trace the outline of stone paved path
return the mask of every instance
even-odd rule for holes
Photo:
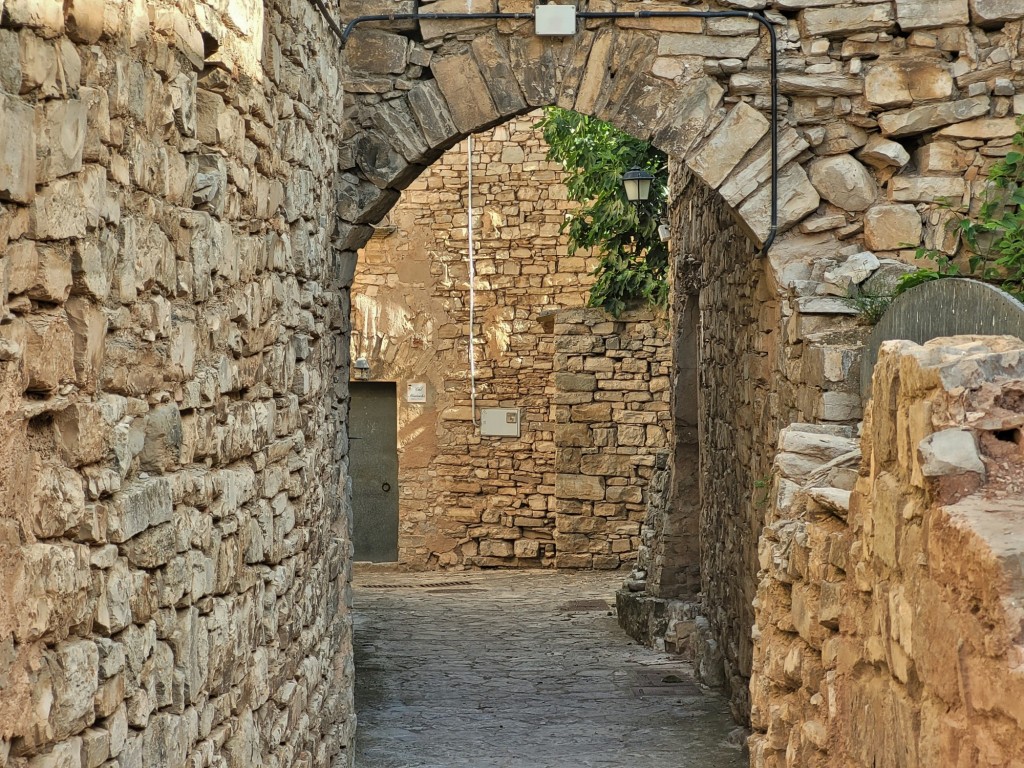
[[[700,691],[685,664],[632,643],[620,630],[612,613],[619,574],[519,572],[405,574],[373,570],[356,575],[357,768],[738,768],[747,764],[739,747],[726,739],[735,727],[722,696]],[[605,610],[593,601],[608,601]]]

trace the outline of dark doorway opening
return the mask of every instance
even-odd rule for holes
[[[397,427],[397,395],[395,382],[351,382],[350,387],[350,472],[352,484],[355,559],[359,561],[394,562],[398,560],[398,521],[399,517]]]

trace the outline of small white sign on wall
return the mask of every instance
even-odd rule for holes
[[[410,383],[407,386],[407,402],[412,403],[427,403],[427,398],[426,383],[420,382]]]

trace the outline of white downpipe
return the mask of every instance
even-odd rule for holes
[[[468,345],[470,380],[471,412],[471,419],[474,426],[479,426],[476,416],[475,353],[474,331],[475,321],[475,266],[473,210],[473,139],[471,134],[467,140],[468,170],[467,220],[468,243],[469,313],[469,328]]]

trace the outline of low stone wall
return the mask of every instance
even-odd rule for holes
[[[1012,764],[1024,758],[1021,657],[1022,540],[1024,473],[1024,342],[1010,337],[954,337],[925,343],[886,342],[875,370],[872,399],[859,445],[842,431],[797,424],[783,431],[776,466],[778,476],[760,549],[761,579],[756,604],[751,753],[753,766],[991,766]]]
[[[601,309],[565,311],[557,315],[554,328],[554,439],[556,450],[554,499],[556,511],[555,560],[557,567],[615,568],[636,558],[650,481],[657,468],[666,466],[671,426],[669,395],[671,346],[667,343],[668,323],[666,315],[639,311],[613,318]]]

